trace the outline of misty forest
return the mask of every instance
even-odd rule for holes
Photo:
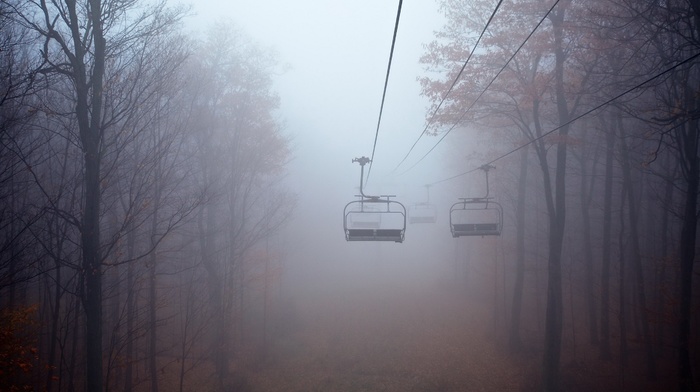
[[[700,283],[696,264],[700,159],[700,0],[455,0],[374,2],[272,1],[249,2],[204,0],[188,5],[166,0],[0,0],[0,391],[694,391],[700,390]]]

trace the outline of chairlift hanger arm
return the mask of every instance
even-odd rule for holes
[[[495,166],[488,164],[483,164],[479,169],[483,170],[485,174],[486,184],[486,195],[482,198],[484,199],[488,199],[490,191],[489,186],[489,170],[491,169],[495,169]]]
[[[360,189],[360,193],[363,198],[372,199],[377,199],[380,197],[378,196],[371,196],[365,195],[363,191],[364,175],[364,166],[368,163],[372,162],[370,158],[362,156],[363,157],[357,158],[352,159],[352,163],[356,162],[360,164],[361,168]]]

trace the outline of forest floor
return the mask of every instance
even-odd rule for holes
[[[321,300],[313,307],[315,315],[304,319],[297,331],[278,343],[269,364],[246,374],[252,391],[459,391],[473,390],[496,391],[518,391],[524,377],[522,365],[503,355],[490,338],[488,325],[492,320],[491,315],[480,314],[476,308],[470,310],[467,302],[445,297],[449,292],[441,293],[417,291],[375,293],[358,291],[340,301],[336,298]]]
[[[230,390],[249,392],[276,391],[294,392],[335,391],[399,391],[403,392],[482,391],[537,391],[542,356],[536,339],[525,345],[531,347],[515,355],[509,353],[503,335],[505,328],[495,328],[493,311],[487,299],[471,295],[464,290],[437,285],[432,287],[393,289],[381,293],[371,290],[347,291],[336,297],[316,296],[298,305],[295,326],[273,340],[266,359],[236,365],[238,378]],[[621,387],[619,373],[615,365],[598,361],[595,350],[578,348],[577,360],[562,356],[562,391],[619,390],[642,391],[665,390],[663,381],[649,386],[640,374],[627,376],[625,385]]]
[[[478,309],[469,309],[469,304],[452,298],[443,298],[436,292],[426,293],[418,290],[413,292],[387,293],[377,296],[367,292],[359,292],[339,304],[337,300],[329,299],[336,305],[324,314],[319,314],[311,324],[306,323],[297,333],[278,343],[271,366],[265,366],[247,375],[252,391],[464,391],[468,390],[499,391],[519,391],[523,376],[523,363],[514,363],[495,346],[489,336],[488,324],[493,319],[488,315],[478,314]],[[315,310],[328,308],[319,302]]]

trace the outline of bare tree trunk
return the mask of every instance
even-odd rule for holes
[[[84,216],[82,228],[83,272],[85,276],[84,308],[86,315],[86,326],[87,330],[86,341],[86,365],[89,391],[102,391],[102,273],[99,246],[99,208],[100,203],[99,168],[99,160],[96,149],[89,149],[94,151],[85,154],[86,178],[86,191]]]
[[[680,281],[679,338],[678,366],[679,374],[679,387],[682,392],[689,392],[694,390],[693,374],[690,349],[691,325],[692,283],[697,231],[697,201],[699,189],[700,165],[700,157],[698,157],[698,149],[700,142],[700,138],[697,119],[694,119],[681,129],[681,155],[685,158],[682,164],[684,174],[686,181],[686,189],[680,245]],[[697,102],[693,102],[696,110],[697,110]]]
[[[148,365],[150,380],[150,390],[153,392],[158,392],[157,348],[157,285],[156,270],[158,259],[157,245],[159,210],[161,199],[162,184],[160,179],[162,174],[161,165],[159,161],[156,165],[153,201],[154,208],[152,217],[151,232],[151,253],[149,257],[148,269],[149,283],[149,297],[148,304],[149,310],[148,321],[149,337],[148,360]],[[153,147],[156,148],[156,142]]]
[[[641,248],[639,240],[639,225],[638,220],[639,214],[636,196],[632,182],[631,166],[624,130],[620,124],[621,143],[620,150],[622,159],[623,179],[627,192],[629,221],[632,253],[630,259],[634,271],[636,297],[638,301],[639,319],[642,331],[641,331],[646,351],[647,368],[646,375],[650,380],[654,380],[656,376],[655,364],[653,352],[653,347],[649,325],[646,315],[647,308],[643,273],[641,259]]]
[[[157,349],[157,304],[156,273],[157,251],[153,250],[149,258],[148,271],[149,282],[148,297],[148,359],[147,363],[150,381],[150,390],[154,392],[158,391]]]
[[[202,309],[197,310],[195,300],[196,295],[194,291],[195,283],[194,274],[186,278],[188,281],[185,285],[184,281],[180,288],[180,306],[182,317],[180,349],[179,387],[178,391],[183,392],[184,390],[185,377],[188,370],[187,366],[187,362],[190,352],[197,342],[197,337],[203,329],[195,327],[195,322],[197,315],[203,315]],[[182,295],[183,289],[186,291],[183,300]],[[206,325],[206,321],[201,319],[202,325]]]
[[[624,208],[628,190],[627,186],[623,182],[620,206],[620,218],[619,245],[619,282],[618,286],[619,299],[619,312],[618,316],[619,320],[619,334],[620,338],[619,351],[619,372],[620,376],[621,390],[625,390],[625,374],[627,366],[628,352],[627,347],[626,296],[625,262],[626,254],[626,247],[624,239],[625,231],[625,227]]]
[[[564,89],[564,67],[565,57],[563,39],[563,25],[566,8],[563,6],[551,14],[550,19],[552,23],[554,39],[556,100],[559,123],[563,125],[558,132],[561,138],[557,145],[555,177],[555,193],[552,200],[552,188],[547,189],[547,195],[549,215],[548,274],[547,305],[545,323],[545,342],[543,364],[543,378],[542,387],[544,391],[550,392],[557,391],[559,387],[559,368],[563,322],[562,279],[561,261],[565,223],[565,184],[567,153],[567,138],[569,130],[569,112]],[[549,171],[549,167],[543,167],[543,171]],[[546,155],[546,150],[541,153]]]
[[[583,230],[583,260],[585,275],[585,295],[586,307],[588,315],[588,322],[589,342],[593,345],[597,345],[599,341],[598,325],[594,292],[593,246],[591,236],[591,220],[589,212],[595,185],[594,176],[589,175],[587,163],[588,159],[587,154],[582,154],[580,162],[581,166],[581,193],[580,202]],[[598,148],[596,148],[595,155],[591,163],[591,167],[594,175],[598,159]]]
[[[605,360],[610,360],[611,356],[609,320],[610,322],[610,270],[611,248],[612,205],[613,183],[614,148],[616,137],[616,131],[617,122],[615,119],[615,114],[611,114],[609,124],[606,134],[606,152],[605,175],[603,217],[601,281],[600,333],[601,335],[600,343],[599,358]]]
[[[671,211],[670,206],[672,205],[674,197],[674,187],[673,182],[674,178],[677,173],[678,165],[675,165],[670,178],[665,179],[666,184],[665,189],[663,203],[665,207],[662,212],[660,228],[660,268],[657,272],[657,306],[656,310],[657,318],[656,345],[656,354],[657,358],[663,357],[665,349],[663,344],[665,332],[666,299],[666,270],[668,262],[672,259],[669,254],[669,219],[671,215]]]
[[[61,227],[57,216],[49,223],[51,229],[50,232],[49,241],[55,240],[53,254],[53,258],[55,270],[55,286],[54,301],[50,339],[50,345],[46,381],[46,388],[47,392],[51,392],[54,384],[53,380],[57,350],[56,349],[59,340],[58,336],[61,310],[61,299],[64,292],[61,273],[63,248],[66,235]],[[61,168],[61,179],[66,178],[66,169],[68,165],[68,150],[70,146],[69,140],[66,140],[64,155]],[[74,205],[75,191],[72,196],[71,205]]]
[[[671,208],[673,204],[675,186],[673,184],[674,179],[678,173],[678,164],[676,163],[664,179],[665,184],[662,205],[664,206],[661,217],[660,232],[661,237],[659,253],[659,268],[656,272],[656,313],[659,320],[656,327],[656,341],[655,339],[656,358],[662,358],[665,352],[664,341],[667,307],[666,307],[668,292],[666,269],[669,263],[672,259],[669,253],[670,226]]]
[[[263,300],[263,307],[262,334],[263,332],[262,341],[262,353],[263,361],[267,361],[268,355],[268,323],[269,301],[269,294],[270,286],[269,281],[270,277],[269,276],[271,272],[269,267],[270,261],[270,251],[269,238],[266,238],[265,247],[264,275]]]
[[[73,338],[71,346],[70,359],[68,374],[68,390],[72,391],[76,390],[75,383],[75,378],[76,360],[77,356],[78,346],[80,327],[79,307],[77,303],[75,305],[75,310],[73,314]],[[82,284],[78,285],[82,287]]]
[[[103,77],[105,69],[106,43],[103,34],[102,2],[98,0],[89,0],[90,16],[93,30],[91,38],[94,42],[93,65],[89,77],[85,61],[85,54],[80,37],[75,37],[75,57],[74,63],[76,84],[76,112],[84,156],[84,179],[85,193],[81,232],[81,241],[83,261],[82,265],[85,282],[85,290],[83,296],[83,304],[86,316],[86,351],[87,391],[103,391],[102,367],[102,270],[100,248],[100,210],[101,198],[100,179],[101,147],[102,132],[101,127],[103,96]],[[79,23],[74,2],[68,2],[73,23]]]
[[[135,267],[133,262],[127,264],[127,280],[126,285],[127,289],[126,318],[126,332],[127,336],[126,341],[125,357],[124,388],[124,392],[131,392],[133,387],[133,370],[134,354],[133,356],[135,334],[133,333],[134,329],[134,324],[136,316],[136,299],[134,271]],[[127,226],[127,259],[132,261],[135,255],[136,230],[132,223]]]
[[[17,232],[17,217],[12,217],[9,226],[9,231],[6,235],[9,243],[8,250],[9,258],[9,264],[8,277],[9,281],[14,282],[17,271],[17,266],[19,258],[17,254],[17,248],[16,241],[13,239]],[[10,198],[10,207],[12,211],[17,211],[17,193],[15,189],[15,183],[14,166],[10,169],[14,172],[9,176]],[[8,309],[15,309],[16,295],[16,284],[9,284],[8,304]]]
[[[213,353],[213,361],[219,383],[223,386],[223,381],[226,375],[228,360],[226,356],[226,330],[223,300],[223,288],[221,272],[216,264],[214,232],[215,218],[215,213],[212,205],[207,205],[202,209],[198,218],[202,264],[207,273],[207,277],[209,296],[209,304],[212,308],[212,312],[213,318],[212,322],[213,340],[211,343],[211,349]]]
[[[563,217],[558,217],[564,214],[561,210],[561,214],[556,214],[550,218],[550,227],[552,231],[549,235],[548,280],[545,325],[545,342],[543,366],[543,391],[557,391],[559,382],[559,367],[563,321],[561,254],[563,242]]]
[[[519,333],[520,331],[520,322],[522,307],[522,299],[524,287],[525,241],[525,213],[526,207],[527,171],[527,166],[529,149],[526,147],[521,150],[520,168],[516,217],[517,234],[516,263],[515,279],[511,312],[511,318],[509,340],[510,350],[515,351],[520,349],[522,345]]]
[[[53,313],[51,323],[51,332],[49,338],[49,353],[45,388],[47,392],[51,392],[53,387],[53,378],[55,366],[54,366],[56,354],[56,346],[58,342],[58,331],[60,310],[61,286],[61,273],[60,266],[56,266],[56,280],[54,298],[54,305],[52,311]]]

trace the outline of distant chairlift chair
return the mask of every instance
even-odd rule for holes
[[[426,185],[427,197],[425,202],[417,203],[410,207],[408,217],[409,215],[409,222],[412,224],[436,223],[437,211],[435,205],[430,203],[429,194],[429,189],[430,185]]]
[[[434,205],[426,203],[418,203],[410,207],[409,213],[409,221],[411,224],[432,223],[436,223],[436,209]]]

